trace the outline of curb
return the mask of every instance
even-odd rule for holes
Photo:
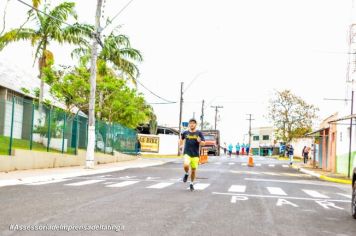
[[[337,183],[346,184],[352,184],[352,180],[341,179],[329,177],[324,175],[319,175],[321,174],[316,173],[313,171],[307,170],[303,168],[293,165],[292,164],[292,168],[293,168],[303,173],[307,174],[325,181]]]

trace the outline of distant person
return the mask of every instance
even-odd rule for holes
[[[287,146],[287,151],[288,149],[287,153],[289,158],[290,164],[291,165],[293,164],[294,150],[293,146],[289,144]]]
[[[237,156],[240,155],[240,148],[241,148],[239,143],[237,143],[235,147],[236,151],[236,154]]]
[[[245,144],[243,143],[241,147],[242,151],[242,155],[246,154],[245,153]]]
[[[249,155],[250,147],[248,143],[246,146],[246,151],[247,155]]]
[[[231,157],[233,149],[233,145],[230,143],[228,147],[229,158],[230,157]]]
[[[304,160],[304,164],[307,164],[308,159],[309,155],[310,148],[306,146],[305,145],[302,151],[302,155]]]
[[[139,137],[137,137],[136,144],[136,153],[137,155],[141,155],[141,143]]]
[[[226,157],[227,150],[227,146],[225,142],[223,148],[224,154]]]

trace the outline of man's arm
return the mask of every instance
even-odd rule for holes
[[[205,146],[205,139],[202,133],[200,131],[198,139],[197,141],[198,141],[200,146]]]

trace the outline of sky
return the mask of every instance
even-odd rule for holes
[[[183,122],[194,116],[200,118],[202,100],[206,100],[205,120],[214,125],[215,112],[211,106],[219,105],[223,106],[219,113],[218,128],[221,132],[223,141],[236,143],[247,141],[248,125],[247,114],[253,114],[252,127],[270,126],[271,122],[266,118],[268,102],[275,91],[288,89],[308,102],[319,107],[317,126],[319,121],[337,111],[346,109],[344,102],[323,100],[326,98],[344,98],[350,95],[346,81],[349,47],[348,43],[349,27],[353,20],[352,0],[209,0],[134,0],[125,10],[103,33],[108,35],[114,26],[120,26],[118,32],[129,36],[132,46],[142,52],[144,60],[139,66],[141,74],[139,80],[150,89],[162,97],[178,103],[167,105],[153,105],[160,125],[178,126],[179,110],[180,82],[184,82],[185,88],[191,84],[184,93]],[[28,42],[21,42],[9,46],[0,52],[0,60],[21,68],[35,76],[38,68],[33,66],[33,50]],[[28,8],[15,0],[11,0],[8,8],[6,28],[18,27],[25,19]],[[76,7],[79,17],[78,21],[82,23],[94,23],[96,0],[77,0]],[[55,64],[72,65],[76,62],[70,58],[71,46],[51,44],[50,49],[55,54]],[[127,4],[130,0],[105,0],[103,25],[107,17],[111,18]],[[161,101],[139,86],[138,90],[144,94],[148,102],[156,103]],[[0,5],[0,13],[2,17],[5,1],[1,0]],[[56,5],[60,0],[53,0],[51,4]]]

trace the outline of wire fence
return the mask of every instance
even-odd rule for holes
[[[14,149],[24,149],[64,153],[76,155],[79,149],[86,149],[88,140],[88,118],[84,115],[68,113],[61,109],[51,106],[42,105],[40,107],[37,102],[30,100],[8,93],[5,99],[0,99],[0,155],[12,155]],[[136,154],[137,135],[136,131],[116,123],[109,124],[107,122],[96,120],[96,130],[95,151],[114,155],[114,151],[129,154]]]

